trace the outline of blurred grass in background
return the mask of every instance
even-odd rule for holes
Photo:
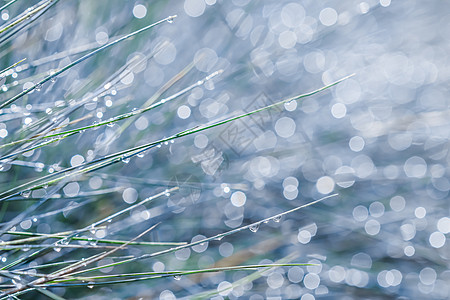
[[[447,2],[395,1],[250,1],[246,0],[124,1],[19,1],[1,2],[0,53],[1,64],[0,167],[2,292],[20,289],[19,299],[53,298],[114,299],[171,299],[193,297],[219,299],[372,299],[411,298],[446,299],[450,296],[449,245],[450,222],[448,165],[449,111],[449,6]],[[189,129],[197,129],[327,85],[352,73],[357,75],[315,96],[291,102],[197,133],[181,137]],[[177,16],[106,49],[55,76],[55,72],[91,52],[126,35],[173,15]],[[35,280],[69,265],[73,266],[71,281],[49,281],[43,290]],[[334,193],[339,195],[285,215],[278,215]],[[237,270],[200,274],[210,268],[224,268],[237,266]],[[307,263],[312,265],[276,266],[272,264]],[[103,268],[83,273],[73,273],[98,266]],[[97,278],[114,274],[122,277]],[[193,269],[193,276],[182,273]],[[24,95],[8,103],[23,91]],[[249,269],[240,266],[259,265]]]

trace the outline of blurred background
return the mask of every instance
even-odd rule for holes
[[[51,128],[66,125],[62,130],[89,126],[147,106],[195,84],[189,91],[163,105],[117,123],[87,129],[62,140],[15,156],[13,160],[2,160],[0,177],[2,193],[23,183],[133,147],[167,137],[187,129],[257,109],[298,94],[309,92],[354,73],[353,77],[314,96],[281,105],[243,119],[165,143],[106,167],[65,180],[63,184],[27,191],[4,200],[1,207],[2,226],[20,215],[12,230],[47,234],[79,229],[175,186],[180,189],[139,206],[111,220],[107,227],[82,234],[95,246],[98,238],[129,240],[160,221],[160,225],[139,240],[150,242],[193,242],[253,223],[332,194],[339,194],[313,205],[217,240],[128,264],[103,269],[98,274],[201,269],[216,266],[275,263],[281,259],[316,265],[272,268],[252,281],[247,277],[255,271],[225,272],[157,279],[94,287],[54,287],[49,290],[65,298],[102,299],[175,299],[194,296],[215,299],[448,299],[450,295],[450,263],[449,146],[450,4],[445,1],[307,1],[194,0],[172,1],[19,1],[0,11],[3,24],[7,24],[31,5],[52,3],[41,15],[34,15],[12,36],[10,31],[0,33],[1,70],[26,57],[25,61],[2,75],[2,103],[87,53],[118,38],[171,15],[178,15],[173,21],[166,22],[107,49],[64,72],[1,110],[0,135],[2,145],[30,136],[41,119]],[[26,263],[29,268],[46,263],[84,258],[102,251],[95,248],[79,249],[65,248],[50,252]],[[138,256],[169,247],[131,245],[119,255]],[[29,249],[1,251],[2,266],[27,254]],[[49,199],[25,216],[19,214],[45,197]],[[2,158],[20,148],[0,148]],[[224,72],[207,81],[199,82],[220,69]],[[104,258],[98,265],[112,263],[115,258]],[[2,241],[12,240],[14,235],[2,234]],[[31,292],[23,296],[32,298],[40,296]],[[88,244],[71,240],[70,244]]]

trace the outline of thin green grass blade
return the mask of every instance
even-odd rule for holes
[[[81,57],[73,62],[58,70],[43,79],[29,88],[20,93],[6,101],[0,104],[0,109],[1,109],[12,103],[18,99],[19,99],[30,92],[36,89],[36,87],[41,85],[49,81],[53,78],[91,57],[102,51],[115,45],[127,39],[150,29],[158,25],[168,21],[172,21],[177,15],[173,15],[161,20],[140,29],[124,36],[93,51]],[[0,27],[0,33],[2,32]]]
[[[7,3],[1,7],[0,6],[0,11],[4,10],[5,9],[11,5],[18,1],[19,0],[11,0],[11,1]]]
[[[25,11],[14,20],[2,26],[0,26],[0,34],[1,34],[14,27],[30,18],[38,13],[43,10],[53,2],[58,2],[53,0],[52,0],[48,0],[46,1],[42,1],[35,6],[30,8]],[[13,3],[9,3],[5,5],[9,5]]]
[[[9,70],[15,67],[20,64],[26,60],[26,58],[24,58],[6,68],[0,71],[0,77],[4,77],[4,73]],[[1,12],[1,8],[0,10]]]
[[[109,264],[89,269],[74,273],[71,275],[82,273],[89,272],[97,270],[104,268],[117,266],[126,263],[128,263],[144,259],[151,258],[173,252],[207,242],[216,240],[220,241],[226,236],[228,236],[237,233],[255,226],[263,224],[268,221],[279,218],[286,215],[307,207],[315,204],[330,198],[338,196],[338,194],[332,194],[310,202],[279,214],[270,217],[238,228],[207,238],[198,241],[183,245],[160,251],[142,255],[138,257],[132,258]]]
[[[0,194],[0,201],[2,201],[20,193],[22,190],[31,190],[39,188],[46,185],[50,185],[65,179],[98,169],[131,157],[138,154],[144,149],[149,149],[166,142],[169,142],[176,139],[223,125],[248,116],[279,106],[292,101],[296,101],[316,94],[338,84],[355,75],[353,74],[315,90],[311,92],[291,97],[249,112],[240,114],[236,116],[227,118],[207,125],[197,126],[187,130],[180,132],[169,137],[117,152],[83,164],[78,166],[65,169],[60,171],[31,181],[13,188]],[[49,178],[56,177],[53,179]]]

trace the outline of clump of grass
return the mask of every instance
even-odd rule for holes
[[[93,68],[86,71],[80,67],[101,60],[101,56],[112,56],[111,51],[119,47],[127,56],[130,40],[162,26],[173,26],[174,16],[167,17],[119,37],[97,48],[85,47],[79,52],[61,48],[67,55],[52,54],[44,66],[36,62],[38,58],[24,58],[16,61],[14,39],[25,32],[35,33],[34,24],[45,19],[47,14],[58,8],[58,1],[44,0],[20,12],[0,27],[0,46],[11,58],[4,58],[1,74],[3,91],[0,106],[2,121],[8,133],[0,147],[2,182],[0,193],[1,209],[1,254],[2,298],[34,297],[39,293],[53,299],[83,296],[96,293],[100,288],[123,289],[124,284],[144,282],[162,282],[168,289],[173,286],[163,278],[174,278],[176,283],[182,277],[204,276],[209,273],[245,271],[246,276],[220,288],[206,292],[193,289],[191,297],[210,298],[230,289],[247,285],[274,269],[284,267],[313,266],[314,264],[298,261],[298,252],[280,253],[275,263],[253,263],[258,255],[254,253],[235,257],[224,265],[215,264],[201,268],[188,260],[177,268],[160,270],[146,262],[160,263],[164,260],[171,266],[168,255],[200,246],[216,250],[221,240],[248,230],[254,233],[262,226],[270,222],[278,223],[282,217],[337,195],[330,195],[260,219],[245,222],[231,230],[215,230],[192,227],[191,233],[211,233],[193,241],[194,234],[181,240],[173,233],[165,237],[162,227],[167,223],[171,224],[169,202],[187,185],[165,179],[142,183],[126,169],[132,161],[147,157],[163,160],[160,153],[173,144],[192,139],[196,134],[208,132],[232,123],[322,92],[348,78],[344,78],[307,93],[291,97],[245,112],[228,113],[208,122],[193,122],[167,129],[159,124],[149,127],[150,134],[135,133],[132,124],[145,114],[150,119],[163,116],[167,123],[174,120],[173,112],[189,93],[208,84],[219,83],[228,70],[220,69],[210,72],[206,76],[193,72],[194,61],[176,73],[150,97],[143,101],[123,79],[129,76],[138,76],[140,67],[164,51],[168,44],[162,42],[152,49],[142,49],[143,56],[126,61],[108,76]],[[161,174],[161,168],[177,174],[177,169],[171,171],[164,161],[138,175],[144,177],[154,172]],[[74,86],[65,79],[69,74],[88,72],[86,81],[78,80],[78,86]],[[176,217],[174,226],[189,226],[193,222],[181,214]],[[173,205],[176,215],[190,206],[199,208],[197,203],[185,203]],[[80,157],[78,145],[84,145],[85,155]],[[5,9],[17,1],[11,1],[1,9]],[[258,249],[263,256],[268,247]],[[204,181],[215,187],[222,184]],[[134,101],[143,105],[136,109]],[[244,250],[251,245],[243,245]],[[152,283],[151,288],[160,283]]]

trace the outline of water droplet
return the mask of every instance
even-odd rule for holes
[[[24,190],[26,191],[22,191],[20,194],[21,196],[25,198],[29,198],[31,194],[31,190]]]
[[[281,215],[277,216],[276,216],[272,218],[273,221],[277,223],[281,221]]]
[[[36,217],[32,219],[33,222],[37,222],[38,219]]]
[[[214,240],[220,241],[225,237],[223,236],[219,236],[221,237],[218,237]]]
[[[61,251],[61,247],[54,247],[54,251],[59,252]]]
[[[130,161],[130,157],[124,156],[122,156],[121,161],[126,164],[128,164]]]
[[[56,76],[54,77],[53,77],[50,79],[52,83],[56,82],[57,80]]]
[[[88,288],[92,289],[94,286],[94,282],[89,282],[87,286]]]
[[[164,141],[164,145],[168,145],[169,143],[167,140],[165,143]]]
[[[170,16],[167,18],[167,22],[169,23],[173,23],[174,18],[178,17],[176,16],[178,15],[172,15],[174,16]]]
[[[137,157],[142,158],[146,155],[145,154],[144,152],[141,152],[137,154]]]
[[[112,219],[110,219],[106,222],[111,223],[112,221]]]
[[[181,275],[175,275],[173,278],[178,281],[181,280]]]
[[[258,231],[260,225],[258,222],[257,224],[251,225],[249,228],[250,231],[255,233],[256,232]]]
[[[97,231],[97,230],[93,224],[89,230],[91,233],[95,235],[95,234]]]
[[[35,90],[37,91],[41,91],[42,87],[42,84],[38,84],[35,86]]]

